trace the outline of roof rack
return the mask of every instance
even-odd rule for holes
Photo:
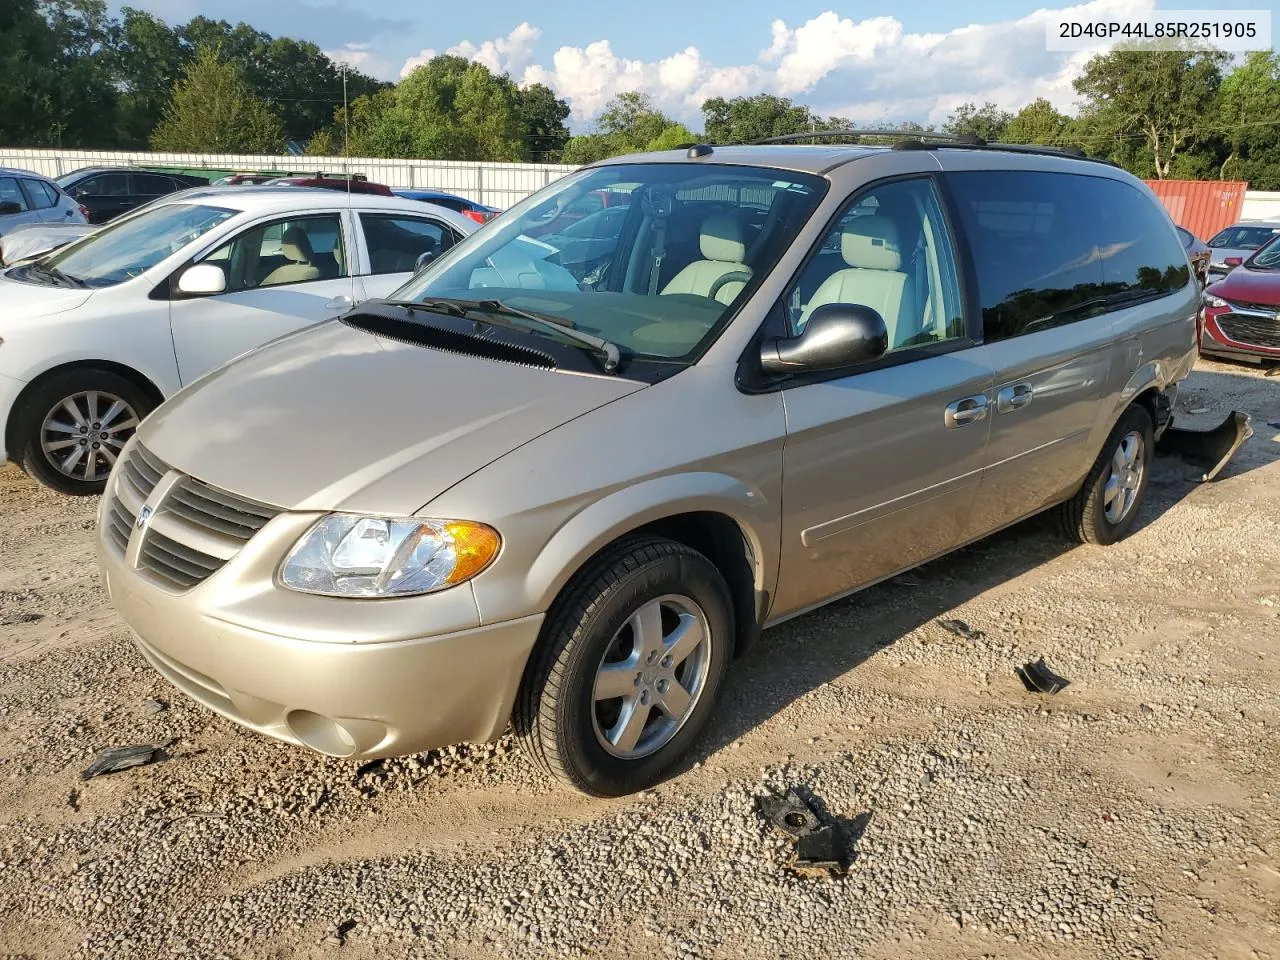
[[[894,138],[924,140],[970,145],[980,145],[985,142],[976,136],[939,133],[929,131],[883,130],[849,128],[836,130],[809,131],[748,141],[750,145],[780,144],[812,139],[851,138],[873,137],[878,138]]]
[[[898,138],[891,148],[895,150],[967,149],[982,149],[1025,154],[1065,157],[1116,166],[1112,161],[1088,156],[1079,147],[989,142],[975,135],[961,135],[920,131],[892,130],[866,130],[853,128],[849,129],[804,132],[749,141],[750,145],[782,144],[811,139],[851,138],[855,137]]]

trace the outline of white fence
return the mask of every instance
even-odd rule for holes
[[[1251,191],[1246,192],[1244,203],[1242,207],[1241,220],[1271,220],[1280,219],[1280,191]]]
[[[277,171],[297,173],[318,172],[364,174],[369,180],[395,187],[442,190],[462,196],[479,203],[505,208],[577,168],[567,165],[395,159],[194,154],[111,151],[64,151],[40,149],[12,149],[0,147],[0,165],[31,170],[53,178],[81,167],[131,165],[194,171]]]

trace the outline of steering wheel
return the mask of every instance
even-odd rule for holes
[[[735,271],[726,274],[717,279],[712,285],[707,296],[711,299],[716,299],[719,291],[725,286],[730,283],[735,282],[749,283],[752,278],[751,273],[744,271]]]

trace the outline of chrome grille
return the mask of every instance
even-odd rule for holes
[[[163,505],[166,510],[201,528],[246,542],[279,511],[273,508],[226,493],[188,476],[177,484]]]
[[[1217,323],[1227,337],[1237,342],[1274,349],[1280,349],[1280,322],[1251,316],[1231,313],[1225,313],[1217,316]]]
[[[153,513],[141,531],[135,529],[138,514],[171,468],[140,444],[136,444],[116,470],[104,516],[105,537],[123,555],[129,551],[131,537],[142,537],[137,553],[137,569],[166,586],[185,591],[206,579],[233,557],[279,511],[274,507],[238,496],[188,476],[180,476],[153,506]]]

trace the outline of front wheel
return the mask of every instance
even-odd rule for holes
[[[514,720],[517,732],[535,759],[550,773],[591,795],[616,796],[642,790],[656,782],[686,753],[707,722],[727,671],[733,640],[733,609],[728,588],[718,570],[703,555],[671,540],[643,537],[620,542],[577,575],[554,605],[523,682]]]
[[[82,368],[56,374],[36,385],[19,410],[14,458],[32,477],[60,492],[73,495],[101,494],[117,455],[155,404],[135,383],[110,371]]]
[[[1154,430],[1151,415],[1141,406],[1131,406],[1123,414],[1111,433],[1079,492],[1059,508],[1064,532],[1068,537],[1082,543],[1109,545],[1127,536],[1135,525],[1146,492],[1154,451]]]

